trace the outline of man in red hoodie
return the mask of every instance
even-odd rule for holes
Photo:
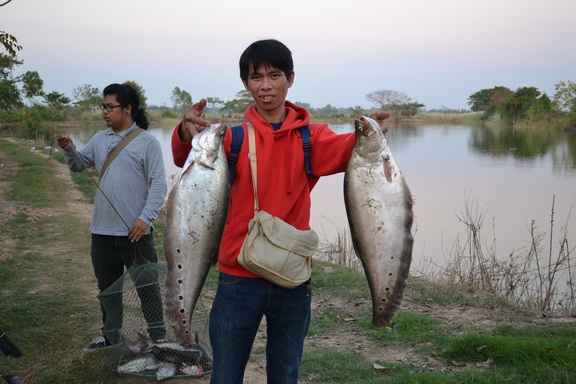
[[[267,324],[266,366],[268,383],[286,384],[297,383],[304,342],[311,316],[311,280],[293,289],[282,288],[244,269],[236,260],[248,230],[248,224],[254,215],[253,189],[248,156],[247,130],[245,122],[243,126],[245,140],[240,150],[231,191],[229,211],[218,258],[219,284],[210,315],[210,338],[214,361],[211,384],[241,384],[256,333],[264,315]],[[283,220],[301,230],[309,229],[311,200],[310,194],[319,177],[345,171],[355,140],[355,133],[337,135],[325,124],[311,124],[309,111],[286,100],[287,93],[294,81],[293,61],[290,50],[280,42],[273,39],[253,42],[240,57],[240,76],[245,88],[251,93],[255,103],[245,112],[245,117],[255,128],[258,159],[257,165],[259,208]],[[181,123],[175,128],[172,138],[172,149],[175,165],[182,167],[191,148],[191,138],[211,124],[202,117],[207,100],[203,99],[187,110]],[[310,164],[312,175],[306,173],[302,140],[298,128],[309,126],[312,149]],[[228,129],[224,141],[226,156],[231,153],[232,131]],[[384,128],[384,114],[374,116]]]

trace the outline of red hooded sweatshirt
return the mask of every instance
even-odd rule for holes
[[[255,126],[256,140],[259,208],[283,220],[301,230],[309,230],[310,211],[311,205],[310,192],[320,177],[345,171],[355,140],[355,133],[337,135],[325,124],[310,124],[310,116],[308,110],[285,101],[286,118],[279,130],[274,131],[271,125],[262,118],[253,104],[244,115]],[[218,270],[224,273],[237,276],[258,278],[258,276],[244,269],[236,260],[247,233],[249,221],[254,217],[254,195],[250,169],[247,126],[243,122],[244,140],[235,169],[234,181],[231,190],[229,210],[218,257]],[[173,132],[172,141],[173,162],[179,167],[183,166],[191,148],[191,142],[184,143],[180,141],[178,134],[179,124]],[[309,179],[305,171],[302,141],[298,128],[309,125],[312,145],[311,160],[312,175]],[[225,154],[228,158],[231,150],[232,131],[227,129],[224,141]]]

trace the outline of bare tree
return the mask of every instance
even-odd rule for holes
[[[366,100],[374,103],[376,107],[382,110],[397,110],[399,106],[407,104],[411,102],[411,98],[410,98],[404,93],[392,90],[379,90],[365,95]]]

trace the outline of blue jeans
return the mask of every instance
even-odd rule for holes
[[[304,341],[309,326],[311,313],[311,285],[309,281],[293,289],[285,289],[259,278],[244,278],[220,273],[217,292],[211,309],[209,330],[214,362],[210,384],[241,384],[256,334],[263,316],[266,315],[267,335],[266,356],[267,384],[286,384],[297,383]]]

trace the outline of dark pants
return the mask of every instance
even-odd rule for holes
[[[109,236],[92,234],[91,254],[92,262],[100,293],[104,291],[124,275],[125,269],[129,269],[142,305],[142,311],[148,325],[148,333],[152,339],[162,339],[165,335],[165,329],[163,319],[163,308],[159,285],[155,271],[144,274],[135,269],[136,265],[130,269],[134,263],[141,264],[148,262],[157,263],[157,258],[152,235],[145,235],[139,241],[134,243],[129,240],[127,236]],[[122,291],[117,294],[106,296],[106,306],[101,304],[103,327],[103,334],[111,344],[119,343],[119,332],[122,325],[123,310],[122,299]]]

